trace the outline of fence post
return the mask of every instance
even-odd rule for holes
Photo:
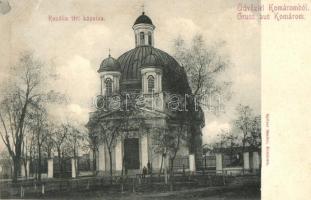
[[[223,170],[222,161],[223,163],[222,158],[222,154],[221,153],[217,153],[216,156],[216,174],[221,173],[223,173]]]
[[[243,155],[243,173],[244,175],[246,171],[247,173],[250,167],[249,152],[244,152]]]
[[[30,162],[31,161],[27,160],[26,164],[26,168],[27,174],[26,172],[26,177],[28,180],[30,173]]]
[[[211,175],[208,175],[209,181],[209,186],[213,186],[213,182],[212,177]]]
[[[171,176],[170,179],[170,191],[173,191],[173,186],[174,188],[173,184],[174,186],[174,176]]]
[[[21,198],[25,197],[24,196],[24,189],[22,185],[21,186],[20,192],[21,194]]]
[[[53,178],[54,173],[53,170],[53,158],[49,158],[51,159],[48,159],[48,178]]]
[[[166,167],[164,172],[165,182],[166,186],[168,183],[168,175]]]
[[[141,176],[139,176],[138,179],[138,183],[141,184]]]
[[[193,154],[189,154],[189,169],[190,173],[195,173],[196,169],[195,162],[195,155]]]
[[[121,193],[125,192],[124,191],[124,188],[123,181],[121,183]]]
[[[133,178],[133,183],[132,181],[133,185],[133,189],[132,187],[133,190],[133,193],[135,193],[135,178]]]
[[[42,187],[42,191],[41,192],[43,196],[45,193],[45,186],[43,182]]]
[[[88,180],[86,189],[89,190],[90,185],[89,180]]]
[[[253,172],[256,173],[256,171],[260,169],[260,162],[259,153],[256,151],[254,151],[253,154]]]
[[[77,160],[75,158],[71,158],[71,176],[72,178],[76,178],[77,174],[76,172],[77,168],[76,170],[77,166]]]

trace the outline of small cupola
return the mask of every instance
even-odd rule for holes
[[[144,94],[157,93],[161,93],[162,91],[162,68],[164,64],[162,60],[157,56],[155,54],[151,54],[147,56],[146,56],[142,63],[141,69],[142,79],[142,89]]]
[[[146,24],[153,25],[152,21],[146,14],[145,16],[145,12],[142,12],[142,16],[141,14],[136,20],[134,24],[134,25],[139,24]]]
[[[155,68],[162,68],[163,64],[164,65],[161,59],[159,59],[155,54],[151,54],[147,56],[146,57],[143,61],[142,64],[142,68],[154,67]]]
[[[110,96],[119,92],[119,85],[121,73],[121,67],[118,61],[109,54],[108,58],[104,59],[101,64],[99,69],[98,72],[100,74],[101,84],[101,95]]]
[[[105,72],[110,71],[119,71],[120,73],[121,68],[119,62],[109,54],[108,58],[104,59],[102,62],[98,71],[99,73],[102,72],[107,71]]]
[[[154,31],[155,27],[153,24],[151,19],[146,15],[145,16],[145,12],[142,12],[142,16],[141,14],[135,21],[133,28],[135,36],[135,43],[136,47],[139,46],[146,46],[144,45],[154,46]]]

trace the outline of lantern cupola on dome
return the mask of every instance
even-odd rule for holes
[[[150,46],[154,46],[154,31],[155,27],[153,24],[151,19],[146,15],[145,16],[145,12],[142,12],[142,16],[141,14],[135,21],[133,28],[135,36],[135,43],[136,47],[139,46],[146,46],[144,45]]]
[[[145,16],[145,12],[142,12],[142,16],[141,14],[136,20],[134,24],[134,25],[139,24],[148,24],[153,25],[152,21],[146,14]]]

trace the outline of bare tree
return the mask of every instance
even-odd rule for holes
[[[166,137],[168,148],[167,150],[168,152],[170,163],[170,172],[172,177],[173,175],[173,171],[174,163],[177,153],[180,149],[182,143],[186,141],[187,141],[187,125],[182,123],[181,123],[176,126],[173,125],[168,128],[169,131],[167,135],[166,133]]]
[[[251,147],[260,148],[261,146],[261,116],[259,115],[257,116],[256,116],[252,119],[250,135],[248,136],[247,141]]]
[[[120,138],[120,134],[121,134],[120,130],[121,126],[121,120],[99,120],[98,122],[97,120],[97,125],[95,128],[93,135],[96,134],[97,141],[102,144],[104,144],[104,147],[107,149],[109,157],[110,175],[112,180],[113,173],[112,162],[112,152],[117,142]]]
[[[141,128],[146,126],[142,110],[141,110],[136,106],[135,101],[131,101],[136,98],[127,97],[127,94],[120,93],[118,97],[120,99],[120,103],[118,109],[110,110],[108,109],[104,111],[100,110],[94,113],[86,127],[89,129],[89,139],[93,153],[93,159],[96,160],[95,155],[100,145],[104,144],[109,156],[110,170],[110,176],[113,177],[112,160],[112,153],[118,140],[123,140],[128,138],[132,130],[137,130]],[[121,182],[123,186],[123,181],[124,171],[127,171],[125,164],[126,161],[125,154],[123,154],[122,161],[121,178]],[[109,101],[111,97],[107,97],[107,104]],[[106,112],[106,115],[101,115]],[[97,164],[94,161],[93,165]]]
[[[56,147],[58,161],[58,165],[59,173],[62,174],[64,173],[63,165],[63,161],[65,153],[65,148],[66,140],[68,133],[69,129],[68,124],[61,124],[61,125],[55,128],[55,130],[53,130],[53,138],[55,149]]]
[[[228,131],[222,129],[217,135],[217,140],[213,143],[211,144],[212,148],[213,149],[218,148],[222,148],[226,147],[227,143],[226,137],[227,138]]]
[[[47,154],[47,158],[52,158],[52,155],[54,147],[54,142],[53,137],[55,126],[53,123],[52,125],[50,121],[49,124],[47,126],[47,135],[45,139],[45,142],[43,144],[43,149],[46,154]]]
[[[237,108],[238,117],[237,118],[235,121],[235,126],[241,131],[242,135],[242,140],[241,138],[242,144],[242,150],[244,153],[247,142],[252,130],[253,118],[253,113],[252,109],[248,106],[245,106],[240,104]]]
[[[82,150],[82,146],[83,147],[86,145],[84,144],[88,136],[86,133],[87,132],[83,130],[82,127],[77,124],[71,123],[72,124],[68,124],[68,134],[66,138],[66,143],[69,148],[69,155],[73,157],[76,160],[78,160],[79,156],[79,150]],[[77,171],[79,170],[76,161],[75,163],[75,167],[77,170]]]
[[[187,118],[184,112],[178,116],[180,117],[174,119],[169,126],[165,127],[154,127],[152,136],[153,146],[154,153],[158,153],[162,156],[160,173],[161,173],[163,162],[163,160],[169,159],[171,183],[171,187],[173,185],[174,169],[174,162],[178,152],[182,144],[187,144],[189,135],[189,125],[187,122]],[[164,166],[165,177],[167,176],[167,166]],[[166,183],[167,183],[167,178],[165,178]]]
[[[96,155],[98,151],[100,143],[99,142],[98,136],[98,132],[94,130],[94,125],[89,125],[91,124],[87,125],[87,126],[89,130],[89,134],[88,141],[89,147],[92,152],[92,162],[93,160],[92,167],[93,173],[95,176],[96,172],[96,166],[97,164],[96,159]]]
[[[235,148],[239,146],[238,138],[237,134],[236,136],[233,132],[228,132],[226,136],[225,137],[226,146],[229,150],[229,154],[230,162],[231,163],[233,162],[233,158],[235,157],[237,152],[236,152]]]
[[[13,179],[14,183],[17,181],[17,177],[20,171],[20,167],[22,152],[22,145],[25,135],[25,119],[29,110],[29,108],[33,102],[37,102],[41,97],[43,93],[42,92],[42,64],[31,55],[33,54],[24,54],[20,59],[18,65],[12,68],[12,74],[11,72],[12,79],[8,83],[3,94],[4,94],[4,98],[1,103],[0,112],[0,116],[1,126],[0,133],[2,140],[7,148],[10,155],[12,159],[14,168]]]
[[[34,148],[33,141],[34,143],[34,138],[33,133],[32,135],[31,132],[24,138],[22,145],[22,155],[21,160],[22,158],[22,163],[24,166],[24,172],[27,180],[28,176],[29,173],[30,175],[30,172],[28,170],[28,166],[27,168],[28,163],[32,162],[32,161],[34,154],[35,149]]]
[[[244,153],[245,147],[249,146],[259,148],[261,145],[261,115],[254,116],[253,111],[251,107],[239,104],[236,109],[238,116],[233,122],[233,126],[234,125],[232,130],[221,130],[217,136],[219,137],[218,141],[213,144],[213,148],[220,148],[238,146],[242,146],[242,148]]]
[[[200,166],[202,154],[202,139],[202,133],[201,129],[204,125],[204,111],[210,111],[211,113],[218,114],[224,110],[225,102],[229,100],[231,96],[231,81],[227,79],[224,81],[221,77],[222,72],[230,67],[230,62],[227,56],[222,51],[226,43],[222,41],[209,46],[204,40],[202,35],[196,34],[190,42],[184,40],[180,37],[175,40],[173,48],[174,52],[174,56],[180,64],[185,72],[191,89],[191,94],[187,94],[192,97],[195,110],[190,110],[189,114],[193,116],[189,118],[192,137],[189,137],[190,143],[190,152],[195,153],[196,157],[195,157],[197,166]]]
[[[42,168],[41,170],[42,158],[42,149],[43,145],[47,138],[50,133],[49,132],[47,113],[45,109],[42,107],[37,106],[29,115],[30,115],[31,123],[31,129],[33,133],[38,157],[37,162],[37,168],[38,180],[41,181],[41,174]]]
[[[152,139],[153,143],[152,147],[155,154],[157,154],[161,155],[161,163],[160,165],[159,176],[162,172],[164,159],[166,158],[167,152],[167,146],[166,134],[168,131],[169,130],[165,127],[153,127],[152,130]]]
[[[174,56],[184,69],[187,75],[188,80],[191,88],[192,94],[199,102],[201,106],[210,106],[212,105],[207,105],[204,99],[207,95],[211,98],[213,96],[218,96],[222,95],[230,98],[230,94],[229,90],[231,83],[230,81],[222,81],[218,80],[218,75],[227,68],[229,67],[229,60],[225,56],[220,53],[220,49],[224,46],[225,42],[220,42],[213,46],[208,46],[204,41],[203,36],[198,34],[194,36],[192,40],[190,45],[187,45],[185,41],[181,37],[177,38],[174,42]]]

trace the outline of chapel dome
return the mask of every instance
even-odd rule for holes
[[[118,60],[121,66],[121,78],[120,83],[122,88],[126,90],[137,90],[141,89],[141,70],[145,65],[150,63],[152,64],[161,65],[162,73],[162,85],[163,91],[167,91],[176,93],[181,94],[190,94],[190,89],[185,71],[178,63],[174,58],[167,53],[159,49],[146,45],[148,46],[139,46],[122,54],[117,60]]]
[[[134,24],[134,25],[144,23],[144,24],[148,24],[153,25],[152,20],[146,15],[145,14],[143,11],[142,15],[139,16],[136,20]]]
[[[120,63],[114,58],[109,55],[109,57],[103,60],[98,71],[98,72],[111,71],[120,71],[121,67],[120,68]]]

